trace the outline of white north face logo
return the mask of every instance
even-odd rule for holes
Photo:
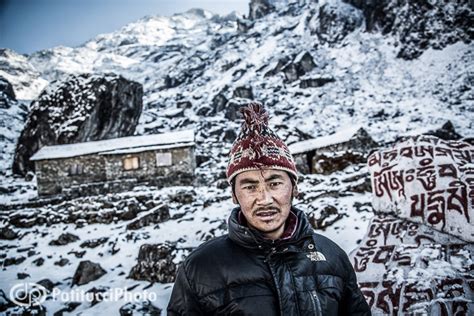
[[[315,252],[311,252],[306,254],[307,257],[312,261],[326,261],[326,259],[324,255],[320,252],[316,251]]]

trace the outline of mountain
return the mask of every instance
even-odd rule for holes
[[[424,5],[392,0],[375,2],[328,0],[316,1],[252,0],[249,14],[221,16],[197,9],[169,17],[147,16],[112,33],[99,35],[78,47],[56,47],[25,56],[4,48],[0,55],[0,75],[10,83],[18,101],[8,101],[8,108],[0,108],[2,144],[0,215],[5,225],[1,234],[14,237],[5,243],[4,270],[0,272],[3,293],[19,281],[17,273],[28,273],[31,283],[46,278],[63,290],[68,289],[79,260],[100,261],[107,274],[78,288],[86,290],[106,290],[114,287],[153,291],[159,296],[155,305],[162,310],[166,305],[171,284],[152,284],[125,277],[136,263],[140,246],[147,244],[164,244],[170,246],[171,256],[159,249],[168,265],[177,264],[193,248],[205,240],[225,233],[225,220],[233,206],[225,179],[227,155],[241,123],[237,118],[237,109],[250,98],[264,102],[270,114],[270,124],[288,144],[335,133],[355,125],[363,127],[383,149],[400,139],[437,130],[449,120],[455,132],[465,139],[472,138],[474,120],[472,32],[465,20],[473,16],[468,1],[444,2],[430,1]],[[103,74],[114,73],[143,86],[143,110],[135,133],[140,135],[191,128],[196,132],[198,164],[196,171],[196,186],[159,189],[142,187],[122,194],[43,203],[36,201],[34,175],[27,179],[11,175],[14,149],[29,110],[29,100],[35,100],[46,85],[69,75],[79,75],[84,73]],[[329,175],[303,175],[299,186],[302,194],[296,204],[306,207],[309,216],[322,219],[325,227],[323,234],[333,239],[347,252],[353,250],[363,238],[373,215],[370,189],[366,188],[368,170],[365,164],[355,164]],[[49,311],[70,310],[102,314],[122,308],[145,312],[148,307],[139,305],[122,307],[123,302],[103,302],[96,304],[65,305],[49,299],[44,304]],[[160,204],[167,205],[170,219],[163,222],[141,219],[157,211]],[[49,245],[66,231],[80,237],[66,246]],[[141,218],[140,230],[126,229],[127,224]],[[80,246],[86,241],[96,247]]]

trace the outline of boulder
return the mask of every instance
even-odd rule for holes
[[[20,280],[25,279],[31,276],[29,275],[31,274],[20,272],[18,273],[17,274],[17,278]]]
[[[347,151],[345,152],[341,152],[321,154],[317,154],[313,156],[312,163],[312,172],[318,174],[322,174],[327,175],[332,173],[336,171],[341,171],[350,165],[364,163],[366,162],[366,157],[362,153]]]
[[[227,103],[225,108],[224,111],[224,117],[229,120],[231,121],[235,121],[239,119],[243,119],[243,117],[241,113],[240,112],[240,108],[248,103],[248,101],[232,99]]]
[[[159,308],[155,306],[148,301],[145,301],[141,303],[132,303],[130,302],[122,306],[119,310],[120,316],[146,315],[154,316],[158,316],[162,314],[162,310]]]
[[[74,274],[72,282],[72,286],[75,285],[82,285],[98,279],[107,273],[100,265],[101,264],[95,263],[87,260],[85,261],[81,261],[78,266]]]
[[[168,283],[174,282],[176,274],[176,265],[173,261],[174,257],[172,253],[174,249],[171,245],[165,244],[145,244],[140,247],[137,265],[134,266],[130,272],[128,277],[137,280],[143,280],[151,282]]]
[[[199,107],[196,112],[196,115],[205,117],[210,116],[213,114],[213,108],[211,106],[207,105],[202,105],[204,106]]]
[[[54,261],[54,265],[56,265],[62,267],[66,265],[70,262],[69,259],[65,258],[61,258],[61,259],[55,262]]]
[[[16,97],[12,86],[9,81],[2,77],[0,77],[0,108],[8,108],[10,107],[10,103],[16,101]]]
[[[4,267],[6,267],[12,265],[18,265],[25,261],[27,259],[23,256],[18,256],[20,257],[11,257],[4,259],[3,264],[3,266],[0,261],[0,264]]]
[[[306,51],[304,51],[297,55],[294,60],[293,63],[297,65],[298,69],[298,71],[302,74],[306,73],[310,71],[314,68],[316,67],[316,65],[310,53]]]
[[[18,238],[18,233],[7,226],[5,227],[1,227],[0,230],[0,240],[13,240],[17,238]]]
[[[79,237],[73,234],[69,233],[62,233],[58,238],[58,239],[50,241],[49,245],[60,246],[66,245],[68,244],[76,241],[79,240]]]
[[[103,238],[98,238],[85,241],[82,243],[80,245],[81,248],[95,248],[107,242],[109,238],[107,237],[101,237]]]
[[[176,106],[178,107],[176,108],[183,109],[188,109],[192,108],[192,103],[189,101],[179,101]]]
[[[17,305],[10,300],[11,299],[10,295],[5,293],[3,289],[0,289],[0,312],[4,312],[8,309]]]
[[[44,264],[45,260],[44,258],[40,257],[32,261],[32,263],[39,267],[40,266],[42,266]]]
[[[196,192],[193,190],[189,191],[183,190],[181,190],[169,196],[170,201],[173,202],[178,203],[181,205],[191,204],[195,200]],[[165,207],[167,206],[163,206],[161,207]]]
[[[441,128],[436,130],[427,132],[425,135],[431,135],[440,138],[444,140],[459,140],[463,137],[457,133],[451,121],[448,120]]]
[[[65,313],[72,313],[76,308],[82,304],[81,302],[68,302],[63,304],[64,307],[56,311],[53,315],[54,316],[61,316]]]
[[[316,13],[311,18],[308,23],[312,34],[318,35],[320,42],[335,43],[339,42],[349,34],[358,28],[363,24],[363,14],[351,5],[340,2],[332,2],[325,2]]]
[[[249,12],[248,16],[250,20],[255,20],[260,18],[268,14],[276,9],[272,6],[268,0],[251,0],[249,6]]]
[[[291,82],[297,80],[300,76],[304,74],[299,71],[297,65],[296,65],[293,63],[289,63],[283,67],[282,70],[284,74],[286,81]]]
[[[127,230],[137,230],[150,225],[151,224],[156,224],[164,222],[170,219],[169,209],[167,205],[163,204],[157,206],[141,215],[134,221],[128,224],[126,227]]]
[[[297,55],[294,60],[283,67],[282,70],[285,76],[286,81],[291,82],[296,80],[316,67],[316,65],[310,53],[305,51]]]
[[[107,294],[106,293],[111,290],[110,289],[109,287],[98,286],[100,287],[94,287],[86,291],[86,296],[89,292],[90,293],[89,295],[93,298],[90,303],[91,305],[92,306],[93,306],[103,301]]]
[[[390,6],[391,0],[374,1],[356,0],[343,0],[343,1],[352,5],[362,11],[365,19],[365,25],[367,31],[371,31],[376,30],[377,27],[381,27],[385,34],[389,25],[394,21],[387,21],[387,15]]]
[[[288,64],[289,60],[288,58],[280,58],[279,60],[267,66],[267,70],[268,68],[271,69],[267,71],[264,75],[264,77],[274,76],[275,75],[281,71],[286,64]]]
[[[47,145],[66,144],[116,138],[133,135],[142,109],[143,88],[140,84],[116,75],[107,75],[103,76],[86,74],[70,75],[62,81],[51,83],[31,105],[26,124],[21,133],[16,147],[13,168],[15,174],[24,175],[29,171],[34,169],[34,164],[28,160],[40,148]]]
[[[251,87],[243,86],[239,87],[238,87],[234,90],[233,95],[234,98],[243,98],[253,100],[254,97],[253,92]]]
[[[312,214],[308,218],[310,223],[314,229],[321,229],[323,230],[337,221],[343,218],[343,214],[339,213],[337,208],[331,205],[326,205],[326,206]]]
[[[38,284],[42,286],[47,289],[47,290],[51,292],[54,288],[57,283],[52,282],[50,279],[44,278],[46,279],[42,279],[39,281],[35,283]]]
[[[213,113],[218,113],[222,111],[225,107],[228,101],[226,97],[221,93],[215,95],[212,100],[212,108],[214,109]]]
[[[226,129],[223,134],[221,140],[228,143],[233,143],[237,137],[238,136],[237,133],[234,129]]]
[[[321,87],[328,83],[334,82],[336,80],[332,77],[313,77],[315,78],[302,79],[300,83],[300,88],[308,88]]]
[[[240,18],[240,17],[236,19],[237,23],[237,30],[240,32],[246,32],[252,28],[255,22],[244,18]]]

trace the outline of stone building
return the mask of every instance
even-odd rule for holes
[[[174,185],[188,185],[192,183],[195,169],[194,140],[194,132],[189,130],[161,134],[125,137],[106,140],[43,147],[30,158],[35,164],[39,197],[54,195],[75,196],[92,195],[123,191],[132,189],[136,185],[151,185],[160,187]]]
[[[330,135],[298,142],[289,145],[289,149],[293,156],[296,164],[299,171],[305,174],[312,173],[317,173],[328,174],[334,171],[343,169],[349,165],[355,163],[362,163],[366,161],[367,157],[378,145],[362,127],[356,126]]]

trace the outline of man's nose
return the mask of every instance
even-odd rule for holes
[[[258,192],[257,201],[258,204],[264,205],[272,203],[272,197],[270,192],[266,186],[262,186],[259,190]]]

